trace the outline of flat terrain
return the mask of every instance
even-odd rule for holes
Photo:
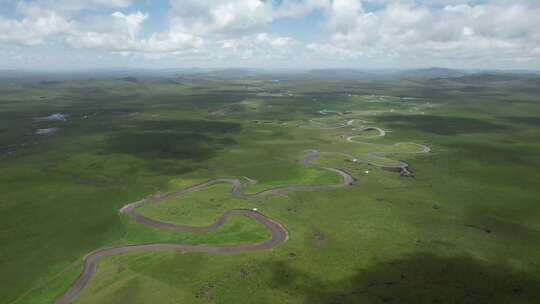
[[[540,78],[533,75],[512,74],[503,76],[478,74],[452,78],[435,78],[382,75],[251,74],[223,77],[211,73],[158,77],[67,77],[1,80],[0,85],[0,227],[0,303],[324,303],[537,303],[540,298],[540,191],[538,187],[540,160]]]

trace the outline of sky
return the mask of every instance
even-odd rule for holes
[[[477,69],[540,69],[540,0],[0,0],[0,69],[72,70],[83,69],[124,68],[263,68],[297,69],[326,68],[391,69],[437,67]]]

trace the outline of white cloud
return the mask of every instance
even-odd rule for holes
[[[273,11],[273,17],[275,18],[292,17],[296,18],[305,16],[316,10],[324,10],[328,9],[331,5],[331,0],[282,0],[278,6],[272,7]]]
[[[171,7],[170,16],[171,28],[176,31],[181,31],[199,34],[216,33],[221,34],[245,32],[267,24],[272,20],[272,6],[270,1],[252,0],[170,0]]]
[[[154,34],[146,41],[143,44],[142,50],[147,52],[156,53],[161,53],[174,52],[180,50],[192,49],[199,48],[203,47],[204,43],[203,39],[188,33],[181,32],[169,31],[170,32],[158,33]]]
[[[163,32],[155,33],[145,42],[143,50],[149,52],[173,53],[179,51],[183,52],[190,49],[194,50],[205,49],[204,56],[224,58],[233,56],[235,52],[243,59],[262,53],[257,45],[264,45],[283,49],[280,51],[275,50],[277,58],[281,56],[284,48],[292,44],[293,38],[273,35],[266,33],[255,35],[251,33],[269,24],[279,14],[277,10],[281,6],[275,7],[271,1],[253,0],[172,0],[169,15],[169,29]],[[290,1],[285,1],[282,5],[289,5]]]
[[[46,9],[51,10],[68,12],[71,11],[77,11],[85,9],[92,10],[103,9],[120,8],[124,8],[130,6],[133,2],[130,0],[38,0],[34,1],[22,1],[18,3],[19,9],[24,10],[24,9],[33,8]]]
[[[329,8],[327,9],[328,19],[326,26],[328,30],[342,33],[346,33],[358,26],[357,22],[359,22],[359,14],[363,12],[361,2],[356,0],[334,0]]]
[[[121,51],[137,49],[141,47],[141,42],[138,38],[138,34],[140,30],[142,23],[147,19],[148,15],[138,12],[127,15],[119,12],[115,12],[108,16],[91,17],[86,19],[82,22],[74,23],[71,32],[65,36],[66,42],[75,47],[80,48],[102,49],[113,51]]]
[[[314,57],[318,59],[324,59],[331,58],[335,60],[345,60],[356,59],[365,54],[360,51],[352,51],[346,48],[340,47],[332,44],[324,43],[311,43],[306,46],[307,50],[311,52]]]
[[[63,33],[69,32],[72,25],[70,21],[59,15],[53,11],[46,11],[40,10],[39,14],[36,10],[29,10],[27,15],[21,20],[9,19],[0,17],[0,41],[17,43],[24,45],[34,45],[42,43],[48,37]]]
[[[381,1],[384,5],[381,9],[370,12],[365,11],[360,2],[352,0],[335,0],[327,11],[328,18],[325,24],[325,29],[331,36],[331,40],[313,45],[308,49],[319,53],[323,50],[347,50],[366,58],[370,56],[397,57],[421,60],[437,59],[458,60],[472,59],[479,60],[484,56],[491,56],[491,58],[511,58],[530,53],[540,42],[539,27],[540,29],[540,12],[539,5],[533,1],[513,1],[497,0],[475,5],[464,1],[442,1],[458,3],[440,7],[433,7],[418,4],[413,1]]]
[[[17,10],[24,16],[19,20],[0,17],[0,42],[15,43],[22,45],[36,45],[53,41],[59,43],[66,43],[77,48],[101,49],[113,51],[131,50],[140,48],[141,42],[137,37],[144,21],[148,18],[148,14],[138,12],[127,14],[118,11],[105,15],[71,16],[72,10],[124,7],[131,3],[127,0],[111,0],[71,1],[63,0],[59,1],[39,0],[32,2],[21,2],[17,3]],[[66,10],[71,11],[66,14]]]
[[[277,36],[268,34],[269,33],[261,33],[256,36],[255,41],[259,43],[264,43],[274,47],[283,47],[289,45],[293,40],[292,38],[288,37]]]
[[[478,63],[540,61],[540,30],[540,0],[487,0],[483,1],[461,0],[202,0],[170,0],[170,9],[167,15],[167,27],[151,33],[143,30],[150,15],[139,6],[136,11],[131,0],[36,0],[19,2],[16,6],[18,17],[0,17],[0,45],[34,46],[43,44],[78,49],[89,49],[128,58],[160,59],[169,57],[234,62],[234,59],[269,63],[276,61],[295,60],[299,62],[345,62],[350,65],[379,64],[432,64],[455,62],[470,66],[469,62]],[[273,29],[275,22],[284,19],[323,18],[312,21],[315,35],[298,32],[296,28],[285,34],[277,34]]]

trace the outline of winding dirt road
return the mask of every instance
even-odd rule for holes
[[[333,153],[335,154],[339,154],[346,157],[355,162],[367,163],[376,166],[380,167],[385,170],[395,172],[399,172],[403,176],[414,176],[413,172],[409,170],[409,164],[405,162],[400,160],[396,161],[396,165],[383,165],[368,161],[363,160],[355,157],[349,154],[339,153]],[[397,152],[392,152],[376,151],[368,152],[367,155],[374,158],[384,158],[388,155],[393,154],[412,154],[427,153],[431,152],[431,147],[427,145],[424,145],[411,142],[402,142],[394,144],[394,146],[407,145],[415,145],[421,148],[417,151]],[[364,127],[358,130],[363,132],[370,131],[376,131],[380,134],[376,137],[382,137],[386,136],[386,131],[381,128],[377,127]],[[361,135],[343,135],[342,138],[349,142],[363,144],[372,144],[370,143],[356,141],[353,139]]]
[[[171,224],[148,218],[136,212],[137,208],[150,203],[154,204],[189,193],[198,191],[219,183],[228,183],[232,185],[231,194],[240,199],[254,199],[291,191],[338,188],[352,185],[355,179],[348,173],[340,169],[316,166],[309,163],[317,157],[318,153],[308,153],[299,163],[308,166],[313,166],[340,174],[342,178],[342,182],[338,184],[318,185],[293,185],[273,188],[253,194],[243,194],[241,190],[242,184],[240,180],[235,178],[218,178],[171,193],[162,196],[156,199],[145,199],[128,204],[121,208],[120,212],[129,216],[138,223],[160,229],[198,233],[207,233],[216,230],[225,224],[231,216],[247,216],[257,221],[266,227],[271,234],[271,238],[261,243],[226,246],[194,245],[163,243],[124,246],[101,249],[92,252],[84,257],[84,269],[82,273],[66,293],[56,300],[55,304],[68,304],[76,297],[89,281],[96,271],[97,264],[101,258],[118,254],[162,250],[176,250],[182,252],[229,253],[245,252],[263,250],[274,248],[288,239],[288,232],[281,224],[256,211],[244,209],[236,209],[225,212],[214,224],[204,227],[199,227]]]
[[[414,176],[414,173],[409,169],[409,165],[407,162],[399,160],[395,160],[395,164],[391,165],[387,164],[381,164],[363,159],[361,157],[357,157],[347,153],[339,152],[322,152],[315,150],[310,150],[308,156],[310,155],[313,159],[322,154],[331,155],[338,155],[343,157],[353,162],[362,163],[372,165],[383,169],[388,171],[397,172],[404,176]],[[431,152],[431,147],[425,145],[409,142],[402,142],[394,144],[394,146],[398,146],[407,144],[411,145],[415,145],[421,148],[417,151],[393,152],[376,151],[368,152],[367,154],[369,157],[382,159],[389,155],[396,154],[418,154],[427,153]],[[370,144],[372,143],[367,143],[352,141],[352,142],[364,144]]]
[[[302,129],[315,130],[330,130],[344,128],[348,126],[347,122],[343,123],[327,124],[320,122],[314,119],[310,119],[309,122],[312,125],[304,124],[298,124],[297,127]]]
[[[160,229],[184,232],[201,233],[206,233],[214,231],[226,224],[228,219],[233,216],[248,216],[266,227],[271,235],[270,239],[259,243],[226,246],[194,245],[167,243],[160,243],[124,246],[101,249],[91,252],[84,257],[84,269],[82,273],[66,293],[56,300],[55,304],[68,304],[75,298],[86,285],[95,273],[98,262],[102,258],[118,254],[162,250],[176,250],[182,252],[230,253],[256,251],[274,248],[288,239],[288,232],[281,224],[254,210],[238,209],[227,211],[211,225],[203,227],[188,226],[162,222],[140,215],[136,209],[148,204],[154,204],[190,193],[202,190],[216,184],[225,183],[231,184],[231,194],[240,199],[246,200],[260,198],[286,192],[306,190],[331,189],[350,186],[356,179],[348,173],[340,169],[315,165],[310,163],[320,155],[327,154],[339,155],[354,162],[359,162],[374,165],[390,171],[395,171],[407,176],[414,175],[408,169],[408,163],[398,160],[395,165],[383,165],[362,159],[346,153],[336,152],[322,152],[310,149],[303,159],[298,163],[311,167],[315,167],[339,174],[342,178],[342,182],[337,184],[307,185],[291,185],[272,188],[253,194],[242,194],[242,181],[237,178],[219,178],[163,195],[158,198],[144,199],[123,206],[120,211],[138,223],[144,225]],[[420,147],[419,151],[405,152],[369,152],[368,156],[376,158],[383,158],[387,155],[399,153],[426,153],[431,151],[430,146],[415,144]],[[328,126],[312,120],[311,122],[319,125],[319,128],[326,128],[331,129],[352,126],[355,120],[350,120],[343,124]],[[385,131],[376,127],[366,127],[361,131],[377,130],[380,136],[385,136]],[[348,142],[362,143],[352,140],[354,136],[345,137]],[[398,143],[393,146],[396,146],[415,143]],[[250,183],[254,183],[252,179],[246,178]],[[307,126],[297,125],[302,128]]]
[[[364,132],[371,131],[376,131],[380,134],[377,136],[382,137],[386,136],[386,131],[378,127],[365,127],[359,130],[360,131]],[[354,142],[356,142],[352,139],[361,135],[354,135],[346,138],[347,141]]]
[[[303,123],[297,124],[297,128],[316,130],[331,130],[349,127],[353,127],[355,123],[366,123],[366,121],[359,119],[348,119],[341,123],[338,122],[334,123],[328,123],[317,121],[320,119],[311,119],[305,124]],[[331,114],[335,114],[339,116],[345,118],[346,114],[350,114],[350,113],[324,109],[316,112],[323,116],[327,116]]]
[[[330,110],[323,109],[323,110],[318,111],[318,113],[322,115],[333,114],[337,114],[339,116],[343,116],[344,114],[344,113],[340,111]]]
[[[271,232],[271,238],[264,242],[252,244],[229,246],[189,245],[166,243],[160,243],[139,245],[125,246],[102,249],[89,253],[84,259],[84,268],[83,272],[76,281],[64,295],[56,300],[55,304],[66,304],[70,303],[80,291],[84,288],[96,271],[98,261],[102,258],[118,254],[162,250],[176,250],[182,252],[230,253],[255,251],[273,248],[288,239],[288,232],[282,225],[274,221],[255,211],[240,209],[236,209],[227,212],[223,215],[212,225],[205,227],[194,227],[174,225],[161,222],[159,226],[154,223],[148,225],[159,228],[171,229],[176,231],[207,232],[213,231],[224,225],[229,217],[239,215],[247,216],[257,221],[266,227]],[[136,214],[133,210],[133,214]]]

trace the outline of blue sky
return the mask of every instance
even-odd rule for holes
[[[540,69],[540,0],[285,0],[0,0],[0,68],[11,69],[156,68],[205,67],[302,68],[414,68],[437,66],[463,68],[510,69]]]

